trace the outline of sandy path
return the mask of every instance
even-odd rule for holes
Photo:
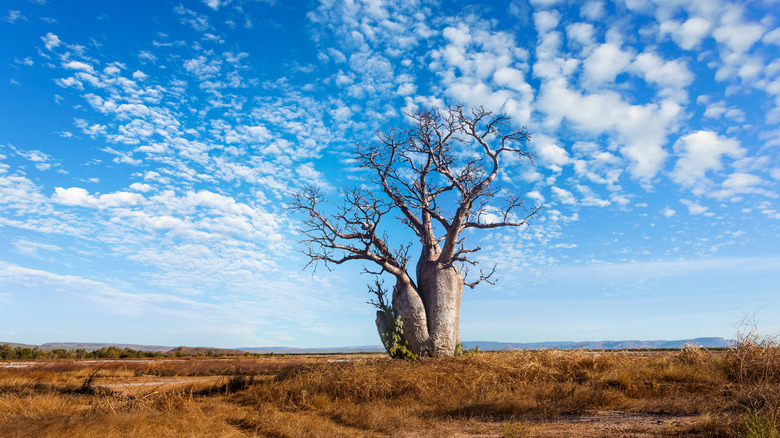
[[[96,378],[94,385],[110,389],[118,395],[123,396],[132,395],[141,392],[147,392],[157,389],[166,390],[177,386],[193,384],[208,383],[216,384],[221,379],[226,379],[226,376],[196,376],[192,377],[184,376],[162,377],[151,376],[147,377],[125,378]]]
[[[595,411],[582,415],[532,421],[499,422],[499,424],[478,422],[472,430],[456,430],[456,425],[450,424],[445,430],[413,432],[404,436],[411,438],[421,438],[431,436],[461,438],[501,438],[505,437],[544,438],[572,437],[583,438],[635,438],[676,437],[684,434],[703,421],[704,417],[697,415],[669,415],[637,414],[614,411]]]

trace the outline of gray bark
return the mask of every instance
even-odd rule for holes
[[[422,298],[416,289],[410,282],[402,281],[398,281],[393,290],[392,306],[396,315],[400,315],[403,325],[403,335],[408,344],[411,351],[421,357],[431,356],[433,350],[429,333],[427,313]]]
[[[456,265],[441,263],[435,260],[421,260],[417,267],[418,281],[416,286],[407,281],[399,280],[393,289],[392,308],[395,315],[399,315],[403,324],[402,331],[409,348],[415,354],[422,357],[452,356],[459,341],[459,327],[460,311],[463,289],[463,277]],[[378,311],[376,321],[377,329],[383,344],[389,349],[387,320],[384,311]]]
[[[377,313],[376,319],[375,321],[380,338],[383,346],[387,349],[389,339],[388,334],[389,326],[388,328],[387,321],[385,311],[379,310]]]
[[[428,319],[428,329],[431,340],[433,356],[452,356],[459,341],[459,325],[460,311],[463,289],[463,278],[459,270],[455,265],[442,263],[435,261],[428,261],[418,264],[418,286],[421,291]]]
[[[405,281],[398,281],[393,290],[392,304],[393,312],[401,317],[403,336],[412,352],[421,357],[431,357],[452,356],[459,341],[459,326],[460,310],[463,288],[463,278],[458,268],[451,264],[447,265],[434,261],[425,261],[418,264],[418,286]],[[388,329],[385,313],[378,310],[376,320],[377,329],[384,346],[388,347]]]

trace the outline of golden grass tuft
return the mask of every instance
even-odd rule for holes
[[[693,343],[686,343],[680,350],[675,357],[676,360],[682,364],[687,365],[700,366],[709,362],[711,356],[708,351]]]
[[[734,347],[728,351],[729,374],[732,379],[740,383],[780,383],[780,344],[776,337],[761,337],[754,332],[739,336]]]

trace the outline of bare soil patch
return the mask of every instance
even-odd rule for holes
[[[183,386],[192,386],[198,384],[208,383],[215,384],[225,377],[215,376],[192,376],[170,377],[159,377],[151,376],[149,377],[125,378],[101,378],[95,380],[94,386],[108,389],[120,396],[131,396],[152,391],[161,391],[168,390]]]
[[[615,411],[600,411],[578,416],[565,417],[548,421],[534,422],[529,426],[528,436],[575,436],[584,438],[619,437],[646,438],[664,436],[679,436],[695,428],[695,426],[703,421],[708,421],[710,417],[695,414],[681,415],[649,414],[640,414]]]

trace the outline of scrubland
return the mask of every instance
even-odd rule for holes
[[[106,361],[50,360],[0,368],[0,436],[7,437],[164,437],[245,437],[250,436],[292,437],[477,436],[482,437],[625,436],[777,437],[780,420],[780,348],[774,341],[746,338],[731,350],[712,352],[692,346],[673,352],[524,351],[479,353],[444,359],[391,360],[378,355],[302,356],[214,359],[203,358]]]

